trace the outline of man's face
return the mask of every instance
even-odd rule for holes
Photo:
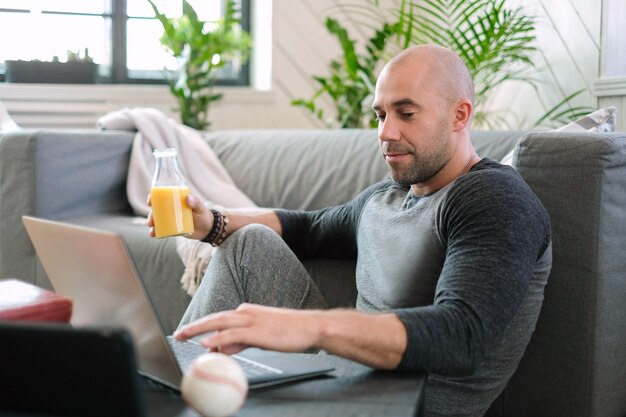
[[[407,66],[383,72],[377,83],[373,108],[378,118],[378,130],[379,146],[389,168],[394,181],[402,185],[408,186],[425,182],[432,178],[451,159],[452,151],[449,140],[452,129],[452,122],[450,116],[450,107],[442,96],[435,93],[431,85],[423,80],[427,79],[425,75]]]

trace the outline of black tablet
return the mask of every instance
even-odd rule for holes
[[[126,330],[113,328],[76,328],[62,324],[34,324],[4,321],[0,323],[0,411],[21,413],[72,416],[147,416],[141,378],[137,372],[136,359],[131,337]]]

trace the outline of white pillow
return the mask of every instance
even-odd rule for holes
[[[600,109],[566,125],[553,130],[555,131],[578,132],[614,132],[616,121],[616,108],[612,106],[604,108]],[[515,148],[514,148],[502,158],[500,162],[501,164],[513,166],[513,156]]]

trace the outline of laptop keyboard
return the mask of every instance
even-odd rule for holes
[[[169,344],[177,359],[182,370],[185,371],[189,368],[194,360],[201,355],[207,352],[206,348],[193,340],[185,341],[180,341],[169,335],[167,338]],[[236,355],[231,355],[241,366],[248,379],[280,374],[282,371],[267,365]]]

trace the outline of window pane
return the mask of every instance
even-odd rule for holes
[[[20,42],[3,42],[0,51],[0,61],[11,59],[15,60],[19,59],[26,60],[38,59],[44,61],[51,61],[55,55],[62,61],[66,60],[68,50],[75,52],[80,51],[82,56],[86,47],[89,51],[89,55],[93,57],[95,62],[103,64],[110,64],[109,54],[106,48],[109,35],[107,28],[109,19],[97,16],[49,15],[45,14],[13,13],[0,13],[0,39],[20,39]],[[33,33],[45,34],[45,36],[33,36]]]
[[[233,60],[225,63],[223,67],[218,69],[218,78],[222,79],[227,80],[227,79],[234,80],[238,78],[241,70],[242,70],[240,60],[237,58],[233,58]]]
[[[127,0],[127,15],[131,17],[154,17],[154,12],[147,0]],[[153,0],[159,11],[169,17],[179,16],[182,12],[182,2],[179,0]]]
[[[127,68],[133,72],[146,70],[159,71],[149,75],[160,78],[162,75],[160,71],[164,69],[177,69],[176,60],[161,46],[159,39],[163,33],[163,27],[156,19],[134,18],[132,17],[153,17],[154,13],[147,0],[127,0],[127,13],[129,17],[127,23]],[[215,21],[220,19],[222,0],[191,0],[190,3],[202,21]],[[169,17],[179,17],[182,12],[182,1],[160,0],[154,0],[160,12]],[[226,78],[233,78],[232,69],[223,71]],[[237,71],[239,66],[235,66]]]
[[[131,70],[161,70],[165,67],[169,69],[176,69],[176,60],[168,53],[164,49],[161,45],[159,39],[163,32],[162,24],[156,20],[134,19],[129,19],[127,25],[127,67]]]
[[[101,14],[109,12],[109,8],[110,0],[2,0],[1,8],[12,8],[24,10],[39,11],[54,11],[78,13],[82,13]]]
[[[222,0],[189,0],[189,2],[196,12],[201,20],[208,21],[214,21],[220,18],[222,4]],[[149,3],[145,0],[127,0],[127,14],[131,17],[154,17],[154,13]],[[179,17],[182,13],[182,1],[178,0],[155,0],[154,2],[160,12],[170,18]]]
[[[219,19],[221,15],[221,6],[222,2],[218,0],[207,1],[197,0],[189,0],[189,2],[196,12],[200,20],[207,21],[215,21]]]

